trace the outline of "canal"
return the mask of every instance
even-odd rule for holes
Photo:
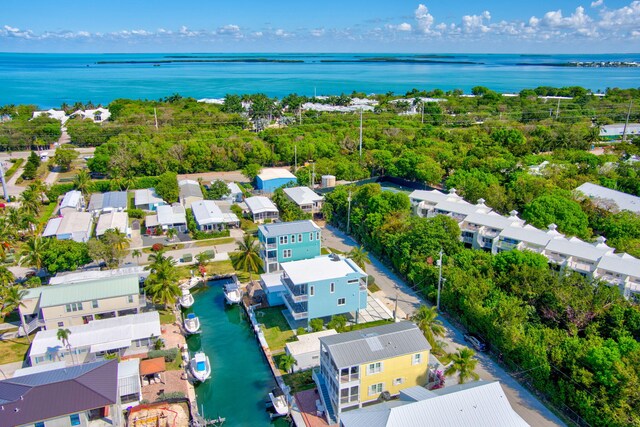
[[[207,286],[193,290],[195,304],[188,310],[195,312],[200,319],[202,333],[188,338],[187,343],[191,353],[201,349],[208,355],[212,366],[212,375],[210,379],[195,387],[198,406],[203,411],[206,418],[214,418],[220,416],[226,418],[225,426],[273,426],[265,407],[265,402],[268,398],[268,394],[275,385],[275,381],[257,342],[243,309],[237,305],[229,307],[225,302],[221,281],[210,281]],[[289,425],[283,420],[277,420],[277,426]]]

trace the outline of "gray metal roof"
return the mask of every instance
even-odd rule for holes
[[[107,209],[126,209],[128,204],[127,195],[127,191],[112,191],[114,192],[98,193],[92,194],[89,204],[88,211],[102,210]]]
[[[587,182],[576,188],[577,191],[581,192],[590,198],[595,199],[596,203],[602,206],[606,205],[605,201],[611,201],[621,210],[628,210],[635,213],[640,213],[640,197],[629,194],[591,183]]]
[[[281,235],[320,231],[320,227],[310,220],[303,220],[299,221],[285,222],[260,225],[258,228],[261,234],[266,237],[277,237]]]
[[[102,407],[116,403],[118,390],[117,383],[117,368],[118,364],[116,360],[96,362],[43,372],[0,381],[0,402],[4,408],[0,421],[0,427],[18,426],[65,415]]]
[[[189,180],[178,180],[179,190],[179,195],[181,199],[187,197],[193,197],[204,198],[199,184],[197,181]]]
[[[405,321],[336,335],[320,338],[321,343],[327,346],[330,354],[338,368],[347,367],[409,354],[430,350],[430,345],[420,330],[414,323]]]

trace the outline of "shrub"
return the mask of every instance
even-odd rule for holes
[[[339,315],[336,316],[332,316],[332,317],[329,323],[328,321],[327,328],[330,329],[334,329],[338,332],[343,332],[345,329],[347,320],[345,316]]]
[[[156,400],[156,402],[159,402],[167,400],[177,399],[181,399],[185,398],[185,394],[181,392],[177,391],[173,392],[163,393],[161,393]]]
[[[168,362],[173,362],[178,357],[178,353],[179,353],[177,348],[170,348],[172,349],[162,350],[152,350],[148,352],[148,358],[152,359],[153,358],[164,357],[165,361]]]
[[[318,318],[314,319],[313,319],[308,323],[311,328],[313,332],[318,332],[324,329],[324,323],[322,319]]]
[[[303,335],[307,333],[307,330],[303,327],[299,327],[298,329],[297,327],[296,335]]]
[[[127,212],[130,218],[141,219],[144,217],[144,211],[140,209],[128,209]]]
[[[158,252],[163,250],[164,249],[164,245],[161,243],[155,243],[154,245],[153,243],[151,250],[155,252]]]

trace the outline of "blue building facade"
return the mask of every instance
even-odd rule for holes
[[[281,263],[301,260],[313,258],[321,255],[321,229],[312,221],[311,220],[300,221],[266,224],[258,226],[258,236],[261,246],[260,255],[263,261],[263,266],[265,273],[272,273],[280,270]]]
[[[297,183],[297,178],[289,170],[278,168],[270,168],[268,169],[264,169],[260,174],[256,176],[256,188],[266,193],[272,193],[279,187],[292,183]]]
[[[290,316],[297,321],[306,320],[307,324],[311,319],[356,312],[367,307],[367,274],[358,267],[352,260],[333,254],[310,259],[283,263],[281,279],[286,288],[284,296],[284,301]]]

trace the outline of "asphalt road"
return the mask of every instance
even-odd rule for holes
[[[563,422],[486,354],[478,353],[477,358],[479,362],[476,371],[482,380],[489,381],[500,381],[510,403],[514,410],[528,423],[532,426],[565,426]],[[425,301],[388,268],[370,254],[372,264],[367,266],[366,272],[375,277],[375,282],[382,290],[374,294],[393,310],[395,303],[396,293],[398,304],[398,318],[409,318],[421,304],[432,305]],[[323,246],[346,252],[358,244],[354,240],[338,230],[331,227],[325,227],[322,232]],[[447,352],[453,352],[458,348],[466,345],[461,331],[444,319],[440,317],[446,329],[446,335],[443,341],[447,344],[445,348]],[[447,385],[451,385],[457,382],[454,378],[447,378]]]

